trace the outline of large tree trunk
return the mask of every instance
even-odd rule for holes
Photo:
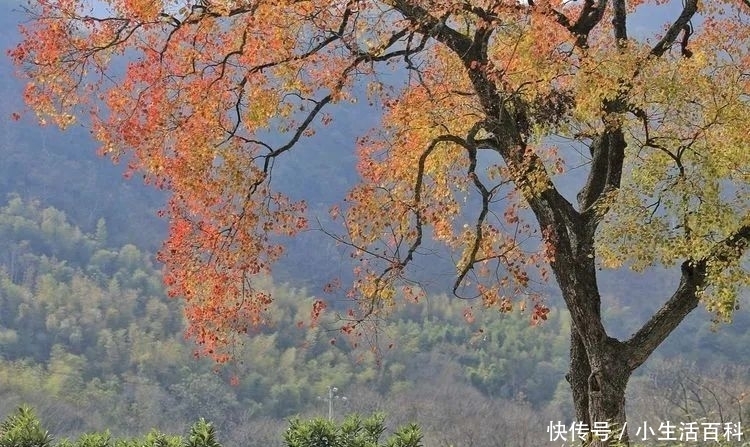
[[[624,343],[609,336],[603,325],[601,311],[601,298],[599,293],[596,272],[594,242],[596,221],[575,217],[563,219],[565,232],[558,232],[555,240],[559,249],[552,266],[563,296],[572,318],[570,348],[570,371],[566,376],[571,386],[576,416],[576,423],[581,424],[579,432],[587,436],[588,446],[609,446],[614,440],[628,446],[625,406],[625,393],[628,381],[633,371],[638,365],[631,361],[631,348]],[[603,185],[597,184],[591,179],[579,198],[583,202],[591,201],[588,195],[593,189],[604,189]],[[602,143],[605,147],[614,143],[610,141]],[[620,144],[619,139],[609,138]]]
[[[631,375],[698,304],[697,290],[704,284],[705,278],[706,261],[687,261],[682,264],[680,284],[673,294],[651,318],[625,342],[608,336],[602,324],[600,299],[597,288],[595,269],[588,256],[577,256],[568,259],[571,252],[562,250],[553,265],[556,276],[572,318],[570,354],[570,370],[566,377],[571,386],[575,409],[576,423],[586,424],[587,430],[581,430],[591,434],[597,423],[605,425],[610,437],[605,440],[589,439],[591,446],[629,445],[625,408],[625,393],[628,381]],[[717,252],[736,239],[729,238],[718,245]],[[743,229],[750,239],[750,226]]]
[[[625,408],[625,393],[630,376],[698,304],[697,289],[702,283],[705,276],[705,266],[702,261],[696,264],[686,261],[682,267],[681,282],[670,299],[626,342],[608,336],[602,324],[600,297],[598,293],[594,264],[588,256],[576,256],[575,260],[569,259],[561,252],[562,256],[557,259],[555,267],[556,275],[572,318],[570,353],[570,370],[566,376],[571,386],[575,409],[576,423],[587,424],[580,431],[589,434],[589,445],[599,447],[614,445],[629,445]],[[598,427],[610,435],[606,439],[596,439],[593,435]],[[569,432],[567,438],[572,439]]]
[[[564,277],[571,279],[576,288],[571,289],[571,283],[562,288],[567,301],[587,302],[589,311],[584,315],[577,315],[571,327],[570,352],[570,369],[566,377],[571,386],[577,424],[581,424],[581,433],[588,434],[587,441],[593,446],[608,446],[613,439],[628,446],[625,406],[625,393],[627,384],[632,371],[627,348],[623,343],[607,335],[602,326],[600,297],[597,290],[596,279],[592,263],[585,262],[580,264],[570,264]],[[594,433],[609,434],[600,439]],[[568,433],[567,437],[570,441],[573,434]],[[591,332],[599,335],[592,338]],[[590,330],[598,327],[602,330]],[[582,293],[588,292],[586,297]]]
[[[597,359],[589,359],[584,346],[574,326],[571,332],[571,346],[570,371],[566,377],[571,386],[576,415],[576,424],[582,424],[582,433],[588,434],[587,440],[591,446],[609,446],[611,441],[616,441],[624,445],[628,445],[625,405],[625,391],[631,372],[623,358],[621,342],[611,338],[605,340],[600,350],[606,354]],[[597,433],[602,436],[601,440],[593,435]],[[572,434],[568,433],[567,439],[571,440]]]

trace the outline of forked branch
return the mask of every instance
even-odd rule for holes
[[[743,225],[725,239],[715,244],[708,255],[698,260],[688,260],[682,263],[680,284],[668,301],[626,342],[630,357],[628,363],[632,371],[640,366],[663,341],[699,303],[699,291],[707,285],[708,277],[708,265],[715,263],[723,264],[739,260],[747,252],[750,245],[750,216],[747,216]]]

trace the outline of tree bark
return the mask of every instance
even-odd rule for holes
[[[591,338],[586,332],[593,326],[601,325],[600,297],[595,291],[586,298],[587,303],[594,305],[595,311],[583,319],[576,318],[571,327],[570,362],[570,369],[566,377],[571,387],[577,424],[585,438],[586,445],[601,447],[609,446],[613,440],[628,445],[625,405],[625,393],[628,381],[634,368],[631,368],[629,349],[626,344],[603,333],[600,338]],[[577,285],[575,289],[563,288],[564,293],[573,294],[565,300],[577,301],[581,300],[582,282],[595,288],[596,282],[595,272],[588,272],[580,263],[577,267],[572,267],[565,276],[574,280]],[[572,441],[573,433],[568,432],[567,439]],[[607,436],[596,437],[596,433]]]
[[[632,372],[627,366],[621,353],[621,342],[609,337],[604,342],[602,348],[603,356],[594,360],[596,365],[591,367],[586,390],[588,399],[590,421],[588,426],[590,435],[591,446],[607,446],[615,440],[623,445],[630,445],[627,431],[625,405],[625,393],[628,381]],[[597,423],[604,424],[607,435],[601,438],[594,436]]]
[[[581,337],[579,336],[575,325],[571,325],[570,342],[570,358],[569,371],[566,375],[566,379],[571,386],[576,420],[586,424],[590,424],[588,394],[588,380],[591,370],[584,346]]]

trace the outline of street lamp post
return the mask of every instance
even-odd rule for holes
[[[334,394],[339,390],[335,387],[328,386],[328,418],[329,420],[333,420],[333,404]],[[336,397],[338,397],[337,394]]]
[[[348,397],[342,396],[337,395],[338,388],[333,386],[328,386],[328,394],[326,398],[328,405],[328,419],[333,421],[333,403],[335,399],[341,399],[342,401],[346,401]]]

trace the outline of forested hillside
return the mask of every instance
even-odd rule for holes
[[[178,303],[165,299],[159,273],[149,254],[132,245],[112,246],[106,220],[99,219],[94,232],[88,233],[70,224],[62,211],[14,196],[0,209],[0,239],[3,243],[0,274],[0,418],[27,402],[36,408],[45,422],[58,436],[108,428],[115,434],[136,435],[155,427],[168,432],[181,432],[201,416],[213,421],[231,445],[266,445],[279,441],[286,419],[295,414],[326,415],[328,386],[339,388],[333,405],[336,414],[386,410],[397,423],[415,420],[425,427],[426,438],[435,441],[477,436],[477,445],[486,445],[504,427],[526,424],[530,442],[542,435],[545,424],[569,410],[564,382],[567,318],[554,310],[545,324],[532,327],[526,314],[500,315],[475,309],[466,321],[471,304],[438,297],[402,308],[391,321],[383,323],[379,337],[380,358],[375,358],[367,345],[356,349],[324,324],[311,329],[308,322],[313,296],[303,289],[269,283],[281,300],[268,317],[269,324],[251,335],[237,348],[236,361],[217,370],[212,362],[192,357],[193,346],[182,338],[184,327]],[[725,327],[722,335],[706,334],[694,324],[662,352],[672,364],[681,357],[679,372],[656,360],[633,402],[649,401],[648,385],[660,381],[659,393],[669,393],[668,383],[688,371],[690,380],[703,381],[701,373],[723,374],[726,397],[738,397],[746,385],[741,357],[749,342],[748,335]],[[710,361],[725,365],[733,350],[738,357],[734,367],[711,368]],[[701,344],[714,343],[722,348],[700,349]],[[698,359],[703,368],[689,366]]]
[[[179,307],[163,296],[159,275],[148,255],[132,245],[109,248],[107,223],[101,218],[94,233],[88,234],[69,224],[63,211],[14,197],[0,209],[0,239],[5,242],[0,272],[0,373],[2,412],[6,413],[22,402],[32,403],[46,418],[55,418],[54,429],[64,434],[107,427],[117,433],[136,434],[154,425],[167,430],[180,428],[200,415],[214,421],[226,433],[234,433],[250,419],[268,418],[283,423],[283,419],[300,412],[319,413],[327,407],[318,397],[325,397],[328,385],[337,385],[347,396],[348,405],[363,408],[382,405],[386,397],[406,394],[420,378],[446,380],[455,387],[474,385],[488,396],[514,398],[528,393],[530,400],[542,406],[552,399],[563,365],[554,352],[564,350],[564,329],[559,322],[537,331],[543,338],[526,336],[527,324],[519,318],[492,323],[496,327],[462,324],[462,304],[452,305],[443,299],[412,308],[383,328],[383,340],[395,345],[385,351],[379,367],[367,348],[356,350],[324,327],[312,328],[296,323],[307,320],[312,299],[302,290],[276,286],[281,303],[269,316],[269,324],[238,348],[237,361],[216,372],[213,363],[192,358],[192,346],[182,340],[183,324]],[[511,357],[524,356],[523,362],[493,363],[498,348]],[[501,335],[494,328],[505,326]]]

